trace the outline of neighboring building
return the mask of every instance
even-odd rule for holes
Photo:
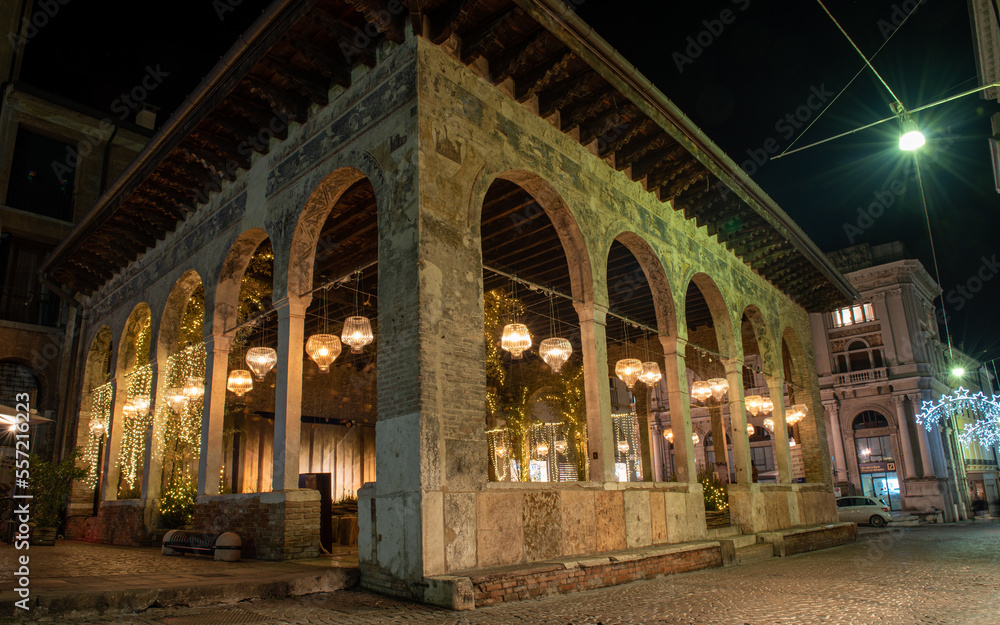
[[[859,245],[828,255],[862,296],[849,307],[810,316],[817,364],[835,478],[845,493],[851,491],[882,497],[893,510],[928,512],[941,509],[946,519],[969,518],[972,500],[987,500],[992,511],[998,508],[997,450],[959,444],[956,437],[964,422],[928,431],[913,420],[925,401],[935,401],[961,386],[972,391],[992,392],[991,378],[985,368],[957,350],[950,352],[938,333],[938,316],[933,302],[941,290],[919,261],[907,255],[900,242],[875,246]],[[960,379],[950,373],[957,363],[967,371]]]
[[[5,37],[0,63],[0,74],[7,78],[0,94],[0,198],[5,198],[0,208],[0,405],[14,406],[14,394],[28,392],[32,409],[37,411],[31,441],[34,452],[48,457],[60,451],[66,443],[64,428],[71,378],[81,311],[74,301],[54,285],[40,282],[38,271],[44,257],[69,234],[74,223],[88,211],[108,183],[114,180],[145,144],[152,130],[67,101],[16,81],[24,46],[10,46],[14,36]],[[2,2],[4,21],[12,28],[1,32],[18,33],[24,25],[18,15],[31,15],[31,2]]]
[[[238,532],[246,557],[286,559],[318,555],[323,495],[299,484],[326,481],[334,492],[358,496],[360,582],[367,587],[461,608],[545,591],[550,581],[533,585],[531,563],[642,547],[649,550],[578,584],[602,585],[722,562],[722,549],[709,538],[694,446],[687,370],[728,381],[715,436],[732,441],[731,521],[747,534],[812,525],[787,546],[789,550],[853,540],[854,526],[833,525],[837,517],[807,314],[847,305],[857,294],[786,214],[675,107],[559,0],[474,0],[462,3],[321,0],[273,3],[44,263],[45,276],[74,291],[86,322],[84,348],[72,372],[79,418],[71,428],[95,470],[75,491],[67,535],[137,545],[189,498],[198,530]],[[785,399],[810,409],[795,431],[802,452],[802,483],[795,483],[786,428],[775,428],[777,484],[754,484],[743,391],[746,357],[758,363],[779,415]],[[672,417],[674,482],[655,482],[647,402],[614,420],[610,375],[635,376],[638,356],[658,364]],[[562,374],[552,375],[535,349],[549,332],[564,334],[574,351]],[[467,572],[499,567],[519,582],[491,588],[471,582]],[[536,399],[557,407],[534,411]]]
[[[972,23],[976,52],[977,67],[979,75],[979,84],[983,86],[1000,82],[1000,8],[995,0],[969,0],[969,7]],[[994,113],[991,119],[992,136],[988,138],[996,190],[1000,193],[1000,144],[997,139],[1000,135],[1000,113]],[[981,92],[980,97],[1000,102],[1000,88],[994,87]]]

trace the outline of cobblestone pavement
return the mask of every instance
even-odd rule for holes
[[[642,623],[698,625],[843,624],[951,625],[1000,623],[1000,523],[910,527],[879,531],[861,530],[860,543],[737,567],[696,572],[598,590],[509,604],[459,613],[398,601],[356,590],[277,600],[255,600],[236,605],[201,608],[150,609],[142,613],[73,620],[59,617],[52,622],[97,625],[219,625],[233,623],[284,624],[429,624],[454,625],[495,624],[612,625]]]

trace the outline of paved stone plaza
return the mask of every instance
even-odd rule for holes
[[[72,619],[57,617],[47,622],[128,625],[212,625],[224,623],[305,624],[425,623],[432,624],[631,624],[636,623],[769,625],[775,623],[804,624],[816,623],[885,624],[983,624],[1000,622],[1000,524],[988,523],[924,526],[875,531],[862,527],[859,543],[812,553],[736,567],[703,571],[604,589],[463,612],[454,612],[397,601],[362,591],[345,591],[278,600],[260,600],[210,608],[149,609],[143,613]]]

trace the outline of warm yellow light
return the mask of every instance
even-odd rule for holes
[[[305,351],[309,356],[318,366],[320,372],[325,373],[329,371],[329,367],[340,354],[342,349],[340,339],[334,335],[328,334],[316,334],[310,336],[306,342]]]
[[[694,445],[695,445],[699,444],[700,440],[700,436],[696,431],[692,436],[692,441]]]
[[[674,439],[674,436],[672,430],[664,430],[663,434],[667,441],[672,444]]]
[[[539,345],[539,354],[543,360],[551,369],[553,373],[559,373],[562,367],[567,361],[572,353],[572,347],[569,341],[563,338],[549,338],[542,341]]]
[[[547,442],[542,442],[537,445],[536,449],[539,456],[543,456],[547,455],[549,451],[549,446]]]
[[[769,397],[764,397],[761,405],[760,412],[763,414],[770,414],[773,410],[774,407],[773,402]]]
[[[750,412],[752,416],[757,416],[763,403],[763,398],[759,395],[749,395],[745,397],[746,409]]]
[[[192,400],[200,399],[204,394],[204,382],[203,378],[193,376],[188,378],[182,391],[185,396]]]
[[[721,401],[728,391],[729,387],[728,381],[724,378],[713,378],[708,380],[712,395],[716,401]]]
[[[227,389],[232,392],[238,397],[241,397],[253,388],[253,382],[251,372],[243,369],[230,371],[227,382]]]
[[[168,389],[166,399],[168,404],[173,411],[178,413],[182,411],[188,406],[189,398],[183,394],[183,389],[179,387],[174,388]]]
[[[635,383],[638,379],[643,370],[643,366],[640,360],[633,358],[628,358],[617,361],[615,368],[616,375],[624,382],[629,389],[633,388]]]
[[[763,422],[763,426],[773,433],[774,431],[775,423],[774,425],[774,420],[771,418],[765,418]]]
[[[698,380],[698,381],[693,382],[691,389],[691,394],[697,401],[706,401],[712,394],[711,384],[707,381]]]
[[[93,435],[98,437],[103,435],[104,431],[104,424],[100,420],[96,419],[92,419],[89,424],[90,431]]]
[[[658,363],[654,362],[644,362],[642,365],[642,372],[639,376],[639,380],[643,382],[648,387],[652,387],[658,383],[662,377]]]
[[[749,423],[747,425],[747,432],[748,436],[753,436],[755,433],[755,429],[753,425]]]
[[[504,326],[501,338],[501,348],[511,353],[513,359],[521,359],[523,352],[530,348],[532,341],[530,334],[526,326],[520,323],[512,323]]]
[[[373,334],[370,321],[367,317],[359,316],[351,316],[345,320],[340,341],[351,347],[351,353],[362,353],[364,347],[373,342]]]
[[[628,441],[622,441],[617,444],[617,448],[619,452],[623,453],[623,454],[628,452],[630,448]]]
[[[557,452],[561,454],[565,453],[568,449],[568,444],[566,440],[563,439],[559,439],[554,442],[554,447]]]

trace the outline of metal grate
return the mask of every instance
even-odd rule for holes
[[[167,625],[229,625],[256,624],[272,622],[274,618],[237,608],[220,608],[209,611],[188,615],[173,617],[164,617],[159,621]]]

